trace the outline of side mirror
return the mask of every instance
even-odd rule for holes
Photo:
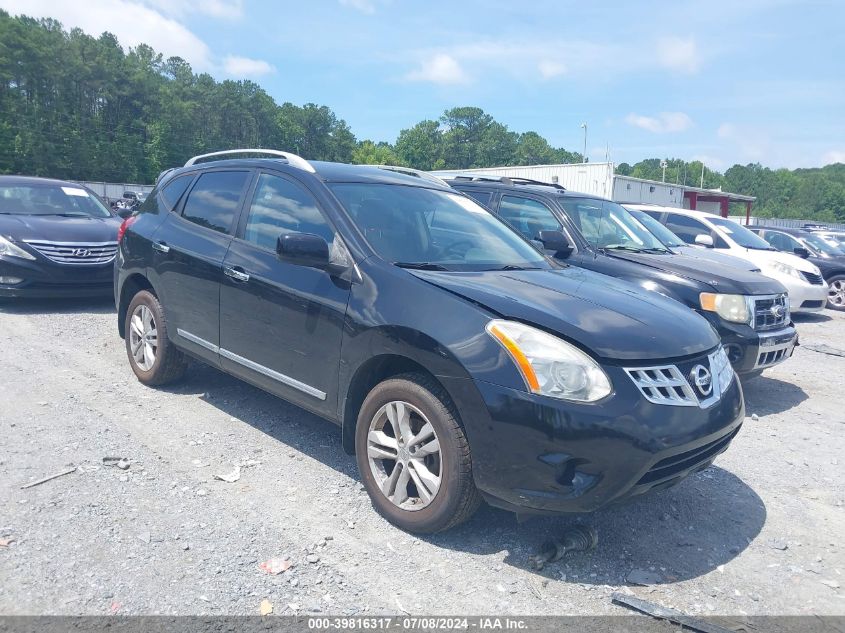
[[[556,231],[544,230],[539,232],[539,240],[543,245],[544,249],[554,252],[554,257],[564,259],[568,257],[573,252],[573,246],[566,235],[561,231]]]
[[[280,259],[303,266],[325,269],[329,267],[329,245],[325,239],[317,235],[304,233],[287,233],[282,235],[277,239],[276,252]]]
[[[797,247],[792,250],[794,254],[805,259],[809,258],[811,254],[807,248],[801,247]]]
[[[703,246],[707,248],[714,248],[714,242],[712,236],[705,234],[700,234],[696,236],[694,241],[696,245]]]

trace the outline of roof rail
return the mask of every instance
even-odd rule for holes
[[[270,149],[247,148],[243,149],[238,149],[213,152],[192,157],[183,165],[186,167],[193,165],[199,161],[207,158],[230,155],[249,153],[265,154],[285,158],[291,166],[312,173],[316,173],[314,167],[305,159],[296,154]]]
[[[507,176],[480,174],[464,173],[460,172],[445,174],[440,173],[445,177],[457,180],[473,181],[500,182],[503,184],[511,185],[526,184],[548,186],[564,191],[566,190],[563,186],[557,183],[551,183],[522,177],[516,176]]]
[[[443,179],[433,174],[420,170],[401,166],[383,165],[376,165],[377,168],[392,171],[406,175],[415,177],[439,184],[445,186],[450,186]]]

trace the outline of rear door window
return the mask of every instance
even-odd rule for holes
[[[183,218],[198,225],[223,233],[228,233],[232,228],[240,201],[249,180],[250,172],[246,171],[218,171],[204,173],[200,176],[188,195],[182,213]]]
[[[484,191],[464,190],[461,192],[471,197],[484,206],[489,208],[491,201],[492,197],[492,193]]]

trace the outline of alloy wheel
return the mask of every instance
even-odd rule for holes
[[[146,305],[142,304],[137,306],[132,315],[130,322],[130,351],[137,366],[143,371],[149,371],[155,363],[158,347],[157,328],[152,311]]]
[[[367,452],[370,469],[382,494],[397,507],[412,511],[420,510],[431,503],[440,489],[442,472],[441,451],[438,437],[433,426],[419,409],[404,401],[391,401],[381,407],[372,418],[367,436]]]
[[[845,307],[845,279],[836,279],[830,284],[828,298],[829,303],[839,308]]]

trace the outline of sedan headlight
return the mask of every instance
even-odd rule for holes
[[[0,255],[17,257],[30,260],[34,260],[36,259],[33,255],[19,247],[9,240],[1,236],[0,237]]]
[[[718,316],[727,321],[737,323],[750,323],[752,311],[749,305],[749,297],[743,295],[704,293],[700,293],[700,305],[703,310],[708,311],[715,312]]]
[[[592,358],[573,345],[541,330],[518,322],[502,320],[491,320],[486,327],[487,332],[502,345],[512,358],[531,392],[550,397],[582,402],[594,402],[610,394],[612,389],[609,378]]]
[[[795,278],[802,281],[806,281],[802,274],[797,268],[785,263],[777,261],[772,261],[769,265],[771,269],[781,274],[794,277]]]

